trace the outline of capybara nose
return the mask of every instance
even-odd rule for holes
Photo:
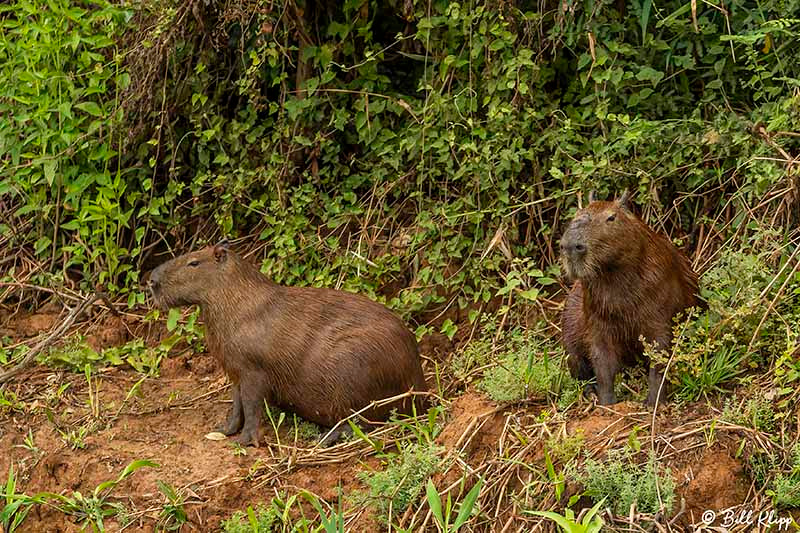
[[[147,283],[148,288],[155,289],[159,287],[160,283],[160,279],[161,275],[160,274],[159,269],[154,269],[150,274]]]
[[[587,249],[586,245],[580,242],[576,243],[575,242],[561,241],[560,246],[563,253],[569,256],[580,256],[585,254]]]

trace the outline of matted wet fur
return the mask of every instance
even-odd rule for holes
[[[560,244],[564,272],[575,281],[568,295],[562,317],[562,335],[571,376],[583,380],[596,379],[596,388],[599,404],[615,404],[614,378],[623,367],[649,363],[644,357],[640,336],[662,349],[669,349],[672,339],[673,317],[689,307],[697,306],[697,276],[686,256],[675,247],[668,238],[655,232],[629,210],[627,191],[617,202],[591,201],[586,208],[579,210],[562,237]],[[647,403],[651,406],[666,396],[666,391],[658,392],[664,374],[654,365],[650,365]]]
[[[233,406],[225,424],[218,430],[229,436],[241,431],[237,441],[246,444],[257,444],[264,402],[296,413],[307,420],[328,428],[374,401],[413,391],[427,391],[415,336],[397,316],[384,306],[359,295],[330,289],[278,286],[222,243],[177,257],[155,269],[148,282],[156,303],[164,308],[194,304],[200,305],[208,349],[219,361],[232,383]],[[407,398],[394,404],[370,409],[362,414],[370,421],[386,420],[392,408],[409,414],[413,402]],[[417,395],[414,400],[419,408],[423,403]]]

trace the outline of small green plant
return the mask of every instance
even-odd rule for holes
[[[29,512],[34,505],[45,502],[43,498],[33,498],[23,494],[16,494],[16,487],[17,481],[12,462],[9,466],[8,478],[4,488],[4,506],[0,512],[0,524],[4,533],[14,533],[22,524],[25,520]]]
[[[390,423],[394,423],[410,433],[415,441],[422,443],[433,444],[436,438],[442,430],[443,425],[442,416],[444,411],[441,406],[432,406],[424,416],[419,416],[414,405],[412,417],[400,414],[394,416],[390,419]]]
[[[270,533],[275,531],[274,526],[280,523],[280,514],[274,506],[268,508],[261,506],[254,510],[252,507],[248,506],[246,511],[237,511],[230,519],[223,521],[222,528],[225,533]]]
[[[558,398],[564,393],[564,399],[568,404],[578,395],[573,393],[570,384],[574,381],[562,371],[563,349],[544,332],[543,326],[524,331],[518,327],[507,332],[496,333],[494,326],[485,325],[481,338],[468,344],[454,359],[453,366],[455,375],[463,380],[477,375],[477,386],[494,400],[500,402],[518,402],[533,395]]]
[[[228,444],[231,449],[234,456],[248,456],[247,452],[246,447],[242,446],[242,444],[234,440],[230,440],[232,441],[228,441]]]
[[[298,501],[298,495],[287,496],[281,494],[272,498],[268,506],[259,505],[255,509],[249,505],[246,510],[236,512],[230,519],[223,521],[222,528],[225,533],[264,533],[283,532],[290,533],[311,531],[312,522],[303,516],[303,510]],[[295,507],[300,514],[299,518],[293,519],[291,513]]]
[[[560,500],[565,487],[565,474],[562,472],[556,472],[554,465],[546,446],[543,450],[547,475],[554,488],[556,499]]]
[[[739,425],[752,428],[756,430],[771,433],[776,429],[776,414],[771,403],[762,396],[756,396],[738,404],[733,403],[732,399],[726,399],[723,410],[722,419],[729,422]]]
[[[95,488],[91,495],[85,496],[81,493],[76,491],[69,495],[42,492],[32,496],[27,496],[23,494],[15,494],[16,481],[11,470],[6,485],[6,506],[0,514],[0,521],[7,531],[12,531],[23,522],[31,506],[37,504],[46,504],[50,505],[82,522],[83,528],[91,527],[93,531],[104,532],[105,528],[104,519],[124,513],[124,507],[120,504],[109,501],[112,492],[118,484],[129,477],[137,470],[143,467],[152,467],[157,468],[159,464],[146,460],[136,460],[127,465],[116,479],[107,481],[100,484]]]
[[[86,425],[83,425],[77,428],[70,428],[66,430],[58,429],[59,435],[64,443],[72,450],[83,449],[86,447],[85,438],[90,434],[90,427]]]
[[[764,492],[772,498],[773,505],[780,508],[791,509],[800,507],[800,444],[796,444],[792,449],[789,459],[789,467],[788,471],[776,468],[778,461],[774,455],[769,455],[767,459],[762,458],[758,465],[771,464],[773,467],[768,470],[762,467],[758,473],[761,474],[760,478],[765,481],[767,476],[776,470],[779,470],[772,482],[770,488]]]
[[[388,518],[390,508],[394,514],[402,513],[412,503],[416,500],[422,491],[428,478],[432,474],[440,467],[441,461],[438,454],[444,449],[435,445],[420,443],[402,445],[398,454],[388,454],[384,456],[384,470],[369,472],[361,472],[357,475],[368,487],[367,494],[358,494],[357,499],[365,500],[371,503],[384,519]]]
[[[23,403],[19,401],[15,393],[6,387],[0,389],[0,413],[15,411],[22,411],[24,407]]]
[[[584,445],[585,437],[584,432],[582,428],[578,428],[573,435],[566,435],[559,438],[555,437],[548,438],[545,444],[545,449],[549,450],[552,457],[564,464],[568,463],[578,456]]]
[[[177,492],[171,485],[158,479],[156,483],[159,490],[166,497],[167,501],[160,512],[158,521],[159,527],[169,531],[178,531],[188,519],[184,506],[185,502],[185,497]]]
[[[339,495],[338,509],[331,509],[330,515],[326,512],[317,496],[304,490],[301,494],[314,508],[318,513],[321,526],[326,533],[345,533],[345,522],[342,510],[341,491]]]
[[[672,512],[675,499],[674,483],[668,469],[662,469],[652,454],[646,463],[640,465],[633,462],[629,450],[610,450],[607,458],[602,462],[590,459],[585,462],[582,473],[574,477],[577,481],[584,485],[586,494],[597,502],[605,499],[610,502],[616,514],[623,515],[629,512],[632,504],[636,503],[636,508],[645,513]]]
[[[36,445],[34,439],[33,433],[31,428],[29,428],[27,433],[23,440],[23,444],[19,445],[15,445],[15,447],[19,447],[26,450],[35,456],[39,456],[42,452]]]
[[[443,533],[449,533],[454,532],[461,528],[470,518],[475,504],[480,492],[483,480],[479,480],[470,490],[464,498],[460,505],[459,511],[452,524],[450,523],[452,511],[454,510],[454,505],[449,492],[448,492],[445,506],[443,510],[441,497],[431,479],[428,479],[426,486],[426,498],[439,530]]]
[[[579,523],[576,519],[574,513],[571,509],[567,508],[564,515],[559,514],[551,511],[526,511],[527,514],[548,518],[554,521],[561,528],[564,533],[599,533],[604,523],[601,517],[597,515],[600,508],[605,501],[605,497],[599,501],[585,514]]]

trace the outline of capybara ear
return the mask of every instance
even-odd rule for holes
[[[228,244],[226,239],[215,245],[213,251],[214,257],[217,263],[221,263],[225,261],[227,257],[229,249]]]
[[[626,209],[630,209],[629,200],[630,202],[631,195],[628,189],[625,189],[620,197],[617,201],[618,205]]]

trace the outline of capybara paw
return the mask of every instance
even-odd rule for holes
[[[215,431],[223,434],[229,436],[236,434],[241,428],[241,423],[233,423],[230,421],[226,421],[215,428]]]
[[[329,435],[327,430],[325,430],[320,434],[320,438],[319,445],[322,447],[328,447],[333,445],[343,438],[347,438],[352,435],[352,431],[349,427],[340,427],[333,431]]]
[[[649,393],[647,397],[644,402],[645,405],[650,408],[654,408],[656,405],[656,393]],[[662,396],[658,400],[658,405],[663,406],[665,402],[662,392]]]
[[[243,446],[248,446],[259,447],[259,436],[257,431],[251,431],[243,430],[240,434],[232,439],[233,441],[238,443]]]

